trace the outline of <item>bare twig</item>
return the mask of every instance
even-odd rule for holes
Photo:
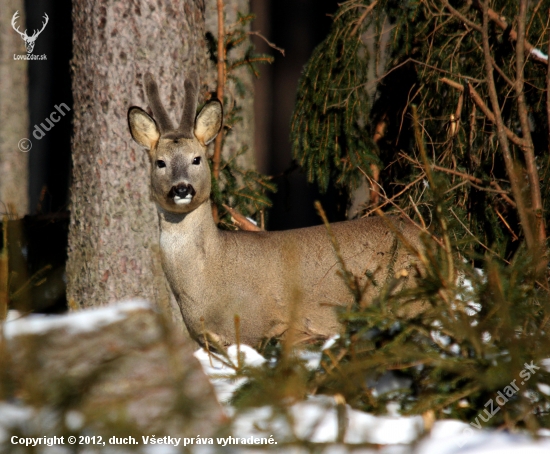
[[[495,211],[498,217],[499,217],[506,227],[511,234],[512,236],[512,241],[515,241],[519,239],[508,223],[505,219],[503,215],[500,213],[498,209],[494,208]]]
[[[420,212],[417,205],[412,198],[410,194],[409,195],[409,199],[421,223],[423,228],[426,230],[427,230],[427,226],[425,222],[423,217]]]
[[[260,31],[250,31],[246,34],[257,36],[261,39],[270,47],[276,50],[282,54],[284,57],[285,55],[285,50],[277,46],[273,43],[268,40],[264,35],[262,35]]]

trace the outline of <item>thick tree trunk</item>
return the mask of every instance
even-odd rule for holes
[[[160,263],[158,248],[158,223],[156,210],[149,196],[149,163],[145,152],[132,141],[127,126],[127,110],[132,105],[147,106],[143,88],[143,74],[149,70],[157,80],[163,102],[173,118],[179,118],[182,107],[184,78],[192,67],[204,77],[206,62],[206,49],[204,37],[204,0],[145,1],[123,2],[112,0],[75,0],[73,7],[74,38],[73,79],[74,106],[73,177],[68,261],[67,268],[69,305],[82,307],[103,305],[113,301],[131,297],[143,297],[180,318],[179,310],[173,305]]]
[[[9,25],[14,12],[19,11],[18,25],[21,31],[25,29],[24,1],[20,0],[0,0],[0,17],[2,18],[0,30],[0,212],[9,212],[20,217],[28,213],[28,153],[29,141],[22,140],[28,138],[28,103],[27,80],[27,62],[23,60],[14,60],[13,54],[26,54],[24,42],[19,34]]]

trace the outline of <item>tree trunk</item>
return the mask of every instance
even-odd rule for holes
[[[206,64],[206,47],[204,37],[204,0],[192,0],[119,2],[114,0],[75,0],[73,6],[74,39],[73,76],[74,110],[73,173],[68,263],[67,268],[69,306],[74,307],[96,306],[131,297],[140,297],[151,301],[181,321],[180,316],[161,269],[158,244],[159,236],[156,209],[149,196],[149,163],[145,152],[133,142],[128,131],[126,116],[130,105],[147,106],[143,88],[143,74],[149,70],[158,82],[161,98],[173,119],[179,118],[182,107],[184,78],[192,67],[204,76]]]
[[[28,103],[27,80],[27,62],[23,60],[14,60],[13,54],[26,54],[24,42],[20,35],[9,25],[11,18],[15,12],[19,11],[18,23],[20,30],[25,30],[25,19],[24,2],[20,0],[0,0],[0,8],[2,20],[0,30],[0,182],[0,212],[7,212],[20,217],[28,213],[28,151],[29,142],[24,140],[28,138]]]

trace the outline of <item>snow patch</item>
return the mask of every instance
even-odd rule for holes
[[[231,398],[236,390],[246,382],[246,378],[235,378],[236,370],[239,366],[239,360],[241,367],[259,367],[266,362],[265,358],[254,349],[247,345],[241,344],[240,346],[232,345],[227,349],[227,357],[217,353],[209,352],[202,348],[194,352],[194,356],[198,359],[205,373],[210,379],[218,399],[222,403],[227,403]]]
[[[142,310],[149,310],[153,308],[149,303],[143,300],[135,299],[96,309],[87,309],[68,313],[61,315],[51,315],[33,314],[23,317],[18,318],[14,315],[3,324],[3,329],[4,335],[7,339],[11,339],[16,336],[25,335],[32,335],[43,334],[55,329],[65,329],[71,334],[83,332],[91,332],[99,329],[105,326],[123,320],[131,312]]]

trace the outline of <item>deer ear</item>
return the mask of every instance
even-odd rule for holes
[[[149,150],[154,148],[160,137],[159,129],[154,119],[147,114],[144,110],[138,107],[131,107],[128,112],[128,121],[129,129],[133,139],[138,143]]]
[[[222,104],[217,100],[212,100],[206,104],[196,118],[194,133],[196,137],[202,145],[206,146],[216,138],[221,129],[223,120],[223,111]]]

